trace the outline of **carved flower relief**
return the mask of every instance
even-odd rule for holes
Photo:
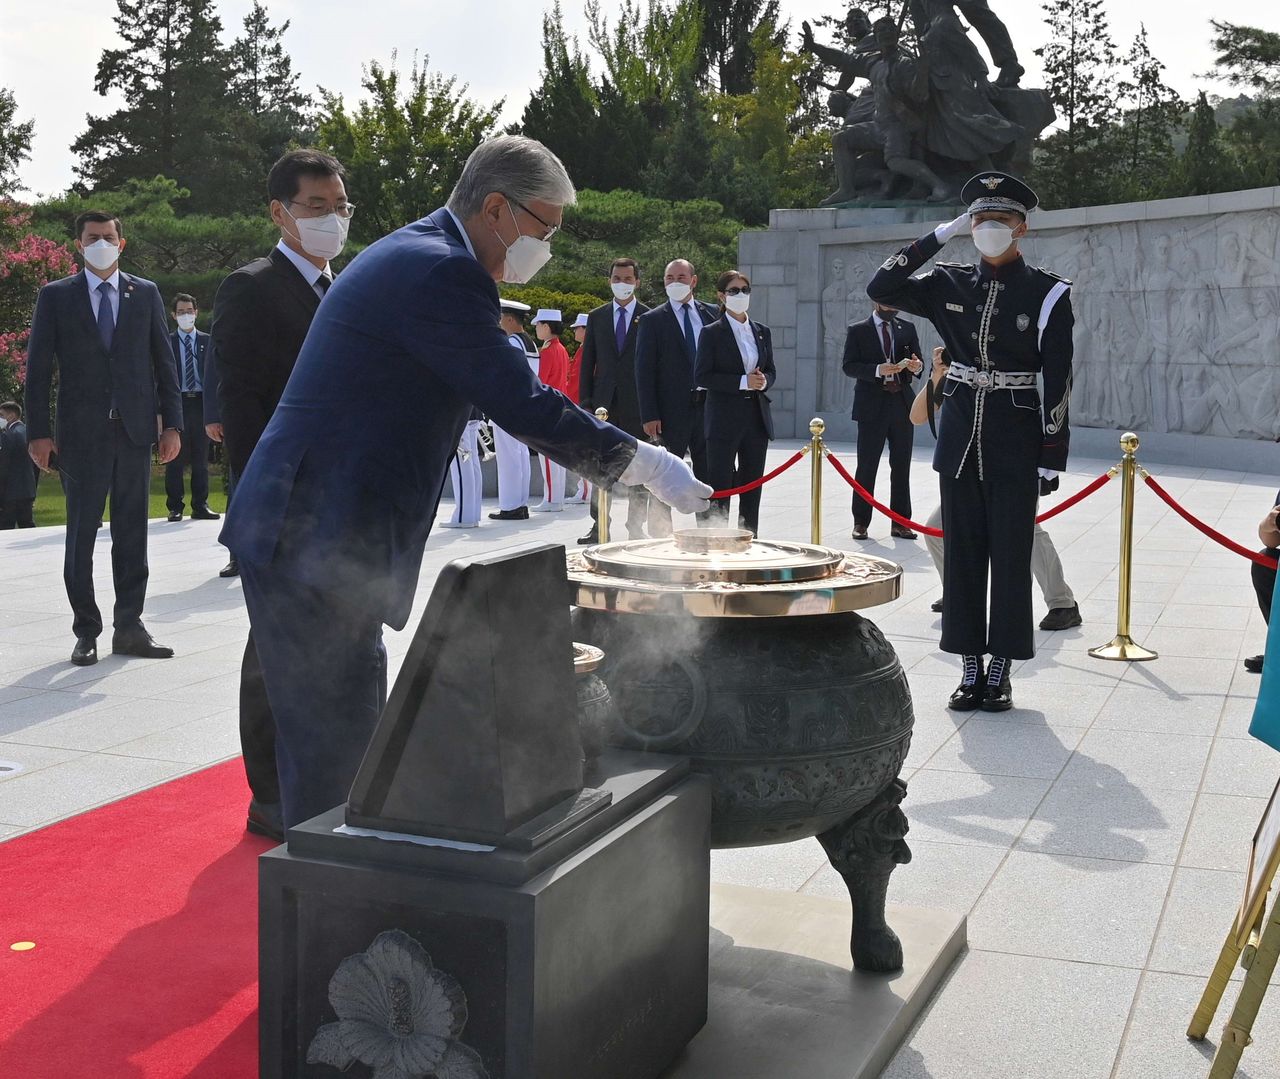
[[[481,1056],[458,1040],[468,1017],[465,995],[455,978],[435,968],[426,950],[414,939],[400,929],[379,933],[367,951],[344,958],[329,983],[329,1001],[340,1020],[320,1027],[308,1047],[307,1063],[327,1064],[344,1071],[357,1061],[373,1069],[373,1079],[488,1079]]]

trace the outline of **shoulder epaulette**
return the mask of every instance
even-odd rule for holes
[[[1072,281],[1059,274],[1044,267],[1034,267],[1038,272],[1055,280],[1064,282],[1069,285],[1073,283]]]

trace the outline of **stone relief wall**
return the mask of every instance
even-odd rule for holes
[[[1274,440],[1280,435],[1280,188],[1232,194],[1253,197],[1254,208],[1188,215],[1187,200],[1043,213],[1032,218],[1035,231],[1022,247],[1028,260],[1071,279],[1076,324],[1072,426]],[[846,327],[870,315],[865,283],[888,254],[928,227],[901,223],[894,226],[801,229],[795,233],[796,288],[789,290],[797,307],[794,398],[796,437],[805,436],[809,414],[825,415],[837,434],[847,432],[854,383],[840,370]],[[957,238],[942,254],[949,261],[975,261],[978,255],[966,238]],[[926,353],[938,340],[925,320],[914,318]],[[805,224],[800,216],[824,211],[776,211],[785,224]],[[744,233],[741,263],[752,272],[753,244]],[[788,258],[784,245],[757,244],[761,253]],[[787,318],[769,298],[762,314]],[[1087,221],[1101,211],[1114,220]]]

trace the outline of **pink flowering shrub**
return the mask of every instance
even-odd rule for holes
[[[25,374],[26,349],[37,292],[46,282],[77,272],[77,267],[67,247],[30,232],[30,212],[15,203],[0,200],[0,400],[18,396]]]

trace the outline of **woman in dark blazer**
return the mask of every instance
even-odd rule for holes
[[[776,379],[769,327],[749,319],[750,281],[738,270],[727,270],[717,279],[717,293],[722,313],[719,320],[706,326],[700,334],[695,366],[695,384],[706,389],[705,420],[708,481],[716,491],[743,485],[763,475],[768,443],[774,436],[769,400],[766,392]],[[739,496],[739,519],[741,526],[758,533],[761,488]],[[711,503],[725,520],[729,516],[728,498]]]

